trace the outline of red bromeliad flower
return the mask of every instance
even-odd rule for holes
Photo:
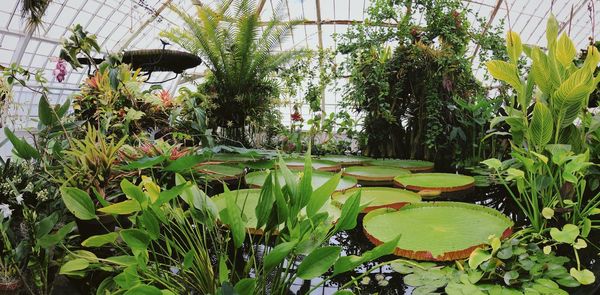
[[[302,116],[298,111],[297,109],[295,112],[291,114],[291,118],[292,122],[302,122],[303,120]]]
[[[181,149],[181,151],[178,147],[174,147],[171,151],[170,160],[176,160],[181,157],[189,153],[189,149]]]
[[[164,90],[162,90],[158,92],[158,96],[161,100],[163,103],[164,107],[171,107],[173,103],[172,101],[172,97],[169,91],[162,89]]]
[[[89,87],[93,89],[98,89],[99,87],[100,81],[100,77],[97,72],[96,75],[93,76],[88,78],[85,82]]]

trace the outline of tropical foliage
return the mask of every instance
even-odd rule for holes
[[[256,1],[250,0],[241,1],[225,1],[213,9],[209,6],[195,6],[195,13],[191,14],[176,7],[171,7],[185,22],[185,28],[174,28],[161,34],[192,53],[200,55],[210,70],[199,89],[202,94],[201,105],[207,112],[211,129],[222,128],[224,137],[244,143],[248,141],[245,134],[253,121],[255,126],[261,126],[277,100],[279,89],[273,74],[292,60],[300,52],[292,51],[277,52],[278,48],[288,37],[296,22],[283,21],[284,5],[276,5],[272,16],[263,26]]]

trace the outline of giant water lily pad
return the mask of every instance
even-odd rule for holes
[[[201,165],[196,167],[196,171],[200,173],[205,175],[210,180],[218,180],[222,181],[233,180],[240,178],[244,172],[244,170],[238,167],[224,164],[207,164]]]
[[[419,174],[401,175],[394,178],[394,183],[396,186],[416,191],[428,191],[451,192],[465,190],[474,187],[475,180],[473,177],[464,175],[448,173],[417,173]]]
[[[374,210],[367,214],[363,220],[364,231],[370,241],[377,245],[387,242],[401,235],[398,245],[394,253],[399,256],[418,260],[441,261],[448,261],[467,258],[478,247],[488,242],[490,236],[506,238],[511,234],[513,223],[508,217],[493,209],[479,205],[455,202],[434,202],[430,203],[416,203],[405,206],[398,210],[386,208]]]
[[[394,177],[401,175],[409,175],[412,173],[410,171],[402,168],[387,166],[354,166],[345,168],[344,175],[355,177],[359,182],[360,184],[373,186],[374,185],[392,185]]]
[[[325,156],[320,156],[319,159],[323,160],[332,161],[337,163],[344,167],[351,166],[361,165],[366,162],[370,160],[370,158],[366,157],[359,156],[337,155],[323,155]]]
[[[402,168],[410,170],[412,172],[424,172],[433,171],[434,167],[434,163],[427,161],[418,160],[398,159],[376,159],[366,162],[370,165],[383,166],[390,166]]]
[[[325,171],[334,172],[341,170],[341,165],[335,162],[331,161],[315,159],[311,159],[313,169],[321,171]],[[288,158],[283,160],[289,169],[296,170],[304,170],[304,166],[305,160],[304,158]]]
[[[255,172],[248,173],[245,177],[246,184],[251,187],[256,188],[262,187],[268,174],[268,171],[257,171]],[[312,186],[313,190],[315,190],[324,184],[336,174],[329,172],[313,171],[312,176]],[[343,191],[357,186],[357,181],[355,178],[347,176],[343,176],[340,180],[337,187],[336,186],[336,191]],[[278,173],[278,181],[281,186],[285,185],[285,180],[282,173]],[[300,173],[298,170],[295,174],[299,177]]]
[[[332,197],[333,204],[341,208],[346,201],[348,199],[359,190],[361,193],[361,206],[366,206],[362,212],[367,213],[376,209],[383,208],[391,208],[398,209],[410,203],[416,203],[421,201],[421,197],[417,194],[411,191],[401,189],[384,187],[365,187],[359,188],[350,189],[344,192],[335,193]]]
[[[250,234],[254,234],[261,235],[265,232],[260,228],[256,228],[257,226],[256,208],[260,197],[261,189],[243,189],[241,190],[234,190],[230,192],[235,198],[238,206],[243,215],[241,219],[245,221],[246,228]],[[327,212],[332,223],[341,217],[341,210],[334,206],[328,201],[318,212]],[[215,196],[211,198],[217,207],[219,212],[226,208],[226,194],[224,193]],[[305,214],[303,211],[299,214]]]

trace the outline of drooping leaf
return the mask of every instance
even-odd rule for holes
[[[487,68],[490,73],[494,78],[502,81],[507,83],[511,86],[518,91],[521,91],[522,87],[523,87],[520,79],[518,75],[517,69],[515,65],[507,62],[494,60],[495,61],[488,61],[486,64]]]
[[[61,266],[59,273],[64,275],[71,276],[77,276],[81,277],[85,274],[81,271],[86,269],[89,265],[90,264],[88,260],[80,258],[70,260]]]

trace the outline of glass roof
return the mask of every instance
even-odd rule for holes
[[[117,52],[128,49],[162,48],[158,35],[162,31],[182,23],[166,5],[174,4],[189,10],[194,4],[213,5],[215,1],[195,0],[52,0],[43,19],[43,25],[33,34],[27,34],[17,0],[2,0],[0,7],[0,65],[18,63],[31,70],[43,69],[50,82],[51,101],[59,103],[67,99],[68,95],[77,90],[79,85],[86,74],[86,70],[70,71],[65,80],[60,84],[51,77],[59,51],[61,38],[66,35],[69,27],[74,24],[80,24],[88,31],[96,35],[103,52]],[[474,19],[477,15],[490,19],[492,25],[498,25],[503,18],[507,28],[509,23],[515,32],[519,32],[524,43],[545,46],[545,23],[550,11],[555,14],[563,31],[568,31],[578,48],[584,48],[592,31],[588,7],[590,0],[563,0],[559,1],[541,0],[473,0],[465,1],[472,12],[468,15]],[[343,33],[353,21],[364,21],[365,10],[371,3],[367,0],[284,0],[289,19],[303,19],[306,23],[295,28],[291,37],[280,50],[303,47],[316,49],[319,45],[319,27],[323,28],[321,34],[323,47],[332,49],[336,46],[333,36],[337,33]],[[24,128],[35,125],[38,97],[22,87],[14,87],[16,107],[12,111],[18,118],[15,128]],[[326,93],[326,112],[334,112],[341,94],[332,90]],[[263,6],[261,14],[264,19],[269,17],[278,0],[258,0]],[[172,91],[181,86],[181,78],[163,84],[164,88]],[[162,81],[172,77],[174,73],[161,73],[152,75],[152,80]],[[201,73],[206,69],[202,66],[186,71],[190,73]],[[282,118],[289,119],[289,107]],[[595,17],[600,18],[598,9]],[[178,49],[173,45],[167,48]],[[571,27],[568,20],[572,17]],[[320,10],[320,26],[318,15]]]

